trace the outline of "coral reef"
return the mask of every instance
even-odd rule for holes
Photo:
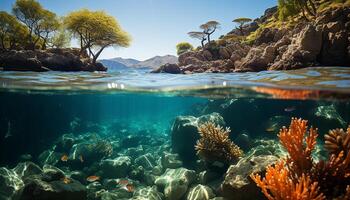
[[[311,155],[315,148],[317,136],[317,129],[311,128],[307,130],[307,120],[292,118],[289,128],[283,127],[280,131],[279,137],[281,144],[285,147],[289,154],[287,158],[278,162],[273,166],[268,167],[264,178],[262,179],[260,175],[251,175],[251,177],[262,190],[265,196],[269,199],[315,199],[319,200],[324,199],[348,199],[349,195],[350,175],[350,147],[349,143],[350,139],[350,127],[345,131],[341,129],[331,130],[325,137],[325,147],[329,153],[329,159],[314,162]]]
[[[201,138],[197,142],[195,148],[199,157],[207,162],[214,162],[216,161],[224,163],[231,163],[235,161],[243,155],[243,151],[237,145],[232,142],[229,138],[230,128],[223,129],[220,125],[215,126],[215,124],[211,122],[206,122],[199,127],[198,130],[200,134]]]

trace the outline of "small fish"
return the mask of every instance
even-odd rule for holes
[[[80,162],[83,163],[84,161],[83,156],[81,154],[79,157]]]
[[[117,183],[121,185],[125,185],[129,184],[129,181],[124,179],[123,180],[119,180]]]
[[[276,130],[272,127],[268,128],[265,130],[268,132],[274,132]]]
[[[63,180],[62,181],[66,184],[72,183],[71,182],[71,180],[69,178],[65,177],[61,179]]]
[[[67,162],[69,158],[68,157],[65,153],[63,156],[62,154],[61,161],[63,162]]]
[[[128,184],[121,187],[121,189],[123,189],[127,191],[128,192],[134,192],[134,190],[135,190],[133,185],[132,184]]]
[[[89,182],[94,182],[100,180],[100,177],[98,176],[93,175],[86,178],[88,179],[85,179]]]
[[[292,112],[296,110],[296,107],[294,106],[290,107],[288,107],[283,110],[286,112]]]

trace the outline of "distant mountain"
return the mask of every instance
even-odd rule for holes
[[[99,60],[99,62],[100,62],[106,67],[107,67],[109,72],[114,71],[118,71],[131,69],[129,67],[119,62],[113,60],[107,59],[102,59],[104,60]]]
[[[131,58],[126,59],[118,57],[116,58],[99,60],[102,64],[108,68],[108,71],[113,71],[126,70],[132,68],[146,68],[155,69],[167,63],[169,63],[173,64],[178,62],[178,58],[176,56],[170,55],[166,55],[164,56],[156,56],[151,58],[144,61],[139,61],[135,59],[131,59]]]
[[[176,56],[170,55],[167,55],[163,56],[156,56],[152,58],[148,59],[144,61],[142,61],[132,66],[135,67],[148,67],[154,69],[155,69],[161,66],[161,65],[168,64],[166,63],[174,64],[178,62],[178,58]]]

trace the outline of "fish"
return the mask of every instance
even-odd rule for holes
[[[72,183],[71,182],[71,180],[69,178],[65,177],[61,179],[63,180],[62,181],[66,184]]]
[[[89,182],[94,182],[100,180],[100,177],[98,176],[93,175],[88,177],[85,179]]]
[[[290,107],[288,107],[283,110],[286,112],[292,112],[296,110],[296,107],[294,106]]]
[[[79,157],[80,162],[83,163],[84,161],[83,156],[81,154]]]
[[[131,183],[128,182],[130,181],[123,179],[125,180],[120,180],[117,182],[121,187],[119,188],[126,190],[128,192],[134,192],[135,188],[134,187]]]
[[[269,128],[267,128],[266,131],[269,132],[274,132],[275,130],[275,128],[271,127]]]
[[[68,154],[64,154],[63,156],[62,154],[61,161],[63,162],[67,162],[69,158],[67,155]]]

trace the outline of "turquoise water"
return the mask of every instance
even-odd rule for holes
[[[268,154],[280,157],[286,153],[278,144],[277,134],[282,126],[288,126],[292,117],[298,117],[309,120],[309,124],[319,128],[319,144],[323,142],[323,135],[333,128],[347,128],[350,121],[350,68],[313,68],[293,71],[228,74],[202,74],[186,75],[152,74],[142,71],[129,71],[121,73],[62,73],[56,72],[36,73],[0,72],[0,168],[0,175],[5,178],[0,179],[0,199],[26,199],[41,199],[40,193],[35,195],[29,188],[25,180],[39,174],[46,173],[48,168],[62,171],[63,175],[57,181],[69,188],[75,180],[81,187],[67,190],[78,190],[68,198],[79,199],[203,199],[205,197],[194,197],[192,188],[200,184],[210,188],[210,197],[224,197],[228,199],[260,199],[263,195],[236,198],[222,189],[223,178],[229,165],[237,165],[236,161],[220,167],[213,167],[196,155],[195,145],[199,137],[197,129],[201,122],[211,121],[231,129],[230,139],[243,149],[245,157],[254,155],[259,146],[269,144]],[[170,187],[172,179],[166,178],[170,170],[176,170],[172,176],[187,180],[180,189],[175,186]],[[318,146],[315,158],[320,159],[328,155],[321,145]],[[200,174],[205,171],[217,174],[207,180],[202,180]],[[188,170],[195,178],[181,177],[181,171]],[[67,198],[61,191],[47,196],[58,198]],[[18,174],[19,162],[26,166],[22,171],[22,175]],[[10,179],[3,173],[5,169],[14,173]],[[126,179],[133,189],[123,187]],[[68,182],[62,177],[68,177]]]

